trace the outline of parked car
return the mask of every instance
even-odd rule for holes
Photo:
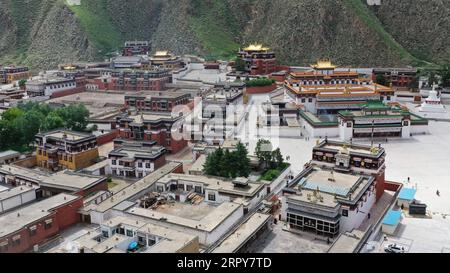
[[[396,244],[389,244],[389,245],[385,247],[385,252],[388,253],[403,253],[405,252],[405,248]]]

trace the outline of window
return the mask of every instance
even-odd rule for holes
[[[193,190],[197,193],[203,194],[202,193],[202,187],[200,186],[195,186],[195,190]]]
[[[150,163],[147,163],[145,164],[146,168],[150,168],[151,164],[150,166]]]
[[[117,161],[116,160],[112,160],[112,165],[116,165]]]
[[[1,242],[0,245],[0,253],[4,253],[8,251],[8,241],[3,241],[5,242]]]
[[[186,185],[186,191],[190,191],[194,188],[193,187],[192,185]]]
[[[35,226],[33,226],[29,228],[29,233],[31,237],[36,235],[37,233],[37,227]]]
[[[312,103],[314,101],[312,100],[314,99],[310,98],[308,100],[309,103]]]
[[[348,210],[344,209],[342,211],[342,216],[347,217],[348,217]]]
[[[148,246],[152,246],[156,243],[155,239],[151,238],[149,238],[148,241]]]
[[[102,230],[102,236],[105,238],[109,238],[109,232],[106,230]]]
[[[15,246],[19,246],[21,244],[21,240],[19,236],[18,239],[14,239],[13,237],[12,245]]]
[[[139,162],[138,165],[139,168],[142,168],[143,165],[142,162]]]
[[[116,229],[116,233],[119,234],[124,235],[125,233],[125,229],[123,227],[119,227]]]
[[[208,193],[208,200],[211,201],[216,201],[216,197],[214,193],[210,193],[209,195]]]
[[[133,237],[133,231],[131,230],[126,230],[126,236],[131,237]]]
[[[138,243],[142,245],[144,245],[146,240],[145,241],[145,237],[141,236],[138,236]]]
[[[52,228],[53,221],[52,219],[48,219],[47,221],[46,219],[44,226],[45,230],[47,230],[51,228]]]

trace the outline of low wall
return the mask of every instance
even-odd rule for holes
[[[62,91],[54,93],[50,96],[51,99],[58,98],[66,96],[75,94],[80,93],[85,91],[85,86],[81,86],[71,89]]]
[[[246,93],[249,94],[260,94],[269,93],[273,91],[277,88],[277,85],[275,84],[273,84],[269,86],[257,87],[247,87],[246,89]]]
[[[37,161],[36,156],[33,156],[14,162],[14,166],[15,165],[26,168],[32,168],[36,166],[37,165]]]
[[[113,140],[119,136],[119,130],[113,130],[110,132],[97,137],[97,141],[98,145],[102,145],[113,141]]]

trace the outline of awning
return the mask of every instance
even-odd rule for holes
[[[321,156],[325,153],[321,152],[316,152],[315,154],[319,156]]]
[[[0,242],[0,247],[3,247],[8,245],[8,241],[6,240],[7,241]]]
[[[35,225],[28,228],[30,229],[28,230],[33,231],[37,229],[37,226]]]
[[[13,241],[16,241],[21,239],[21,235],[19,234],[17,235],[16,235],[13,237],[12,238]]]
[[[354,159],[353,157],[353,160],[359,162],[363,160],[360,158],[355,157]]]
[[[45,219],[45,224],[51,224],[53,221],[53,219],[47,219],[46,221]]]
[[[371,163],[374,161],[371,159],[365,159],[364,161],[367,163]]]

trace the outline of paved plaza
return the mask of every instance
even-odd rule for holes
[[[428,205],[428,209],[432,215],[432,219],[404,218],[396,236],[389,240],[402,244],[409,252],[450,252],[450,122],[444,122],[430,121],[429,128],[429,134],[423,135],[416,135],[409,139],[391,139],[386,142],[375,141],[375,145],[381,144],[385,149],[387,154],[386,161],[386,180],[401,182],[407,187],[417,188],[416,199]],[[275,147],[279,147],[284,156],[291,158],[287,160],[292,164],[292,170],[296,174],[303,170],[303,165],[311,160],[312,149],[316,144],[317,139],[311,139],[307,141],[303,138],[299,139],[289,138],[273,138],[272,142]],[[289,239],[285,239],[285,245],[276,243],[279,235],[269,235],[264,239],[265,245],[260,247],[262,251],[271,252],[286,251],[291,248],[295,249],[296,243],[288,243]],[[248,143],[249,152],[253,153],[256,146],[257,138],[243,129],[238,136],[244,143]],[[255,127],[258,114],[253,107],[249,112],[249,116],[247,128]],[[267,95],[259,95],[252,98],[254,107],[268,99]],[[357,143],[370,144],[370,140],[356,140]],[[383,252],[383,247],[378,244],[379,250]],[[441,196],[435,195],[438,189]],[[285,236],[287,232],[283,231],[281,236]],[[431,235],[429,231],[432,228],[434,231]]]

